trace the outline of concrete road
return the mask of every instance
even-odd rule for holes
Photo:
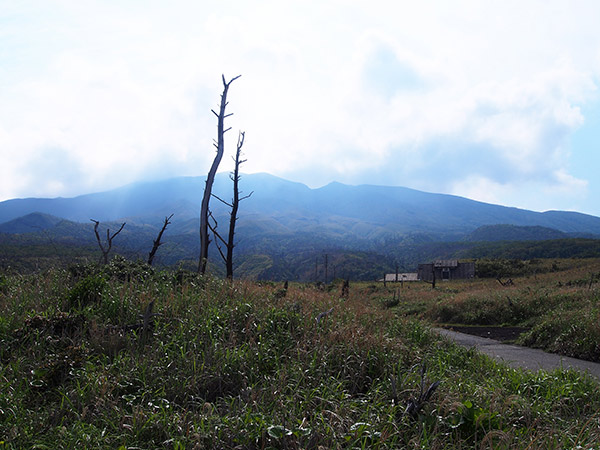
[[[596,363],[563,356],[545,352],[541,350],[513,345],[503,344],[496,340],[460,333],[444,329],[435,328],[435,331],[448,338],[465,347],[474,347],[479,351],[494,358],[502,361],[515,368],[522,368],[535,371],[540,369],[549,370],[553,370],[559,368],[569,368],[584,372],[600,380],[600,363]]]

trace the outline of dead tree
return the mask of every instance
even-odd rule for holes
[[[117,231],[111,235],[110,231],[107,227],[106,234],[107,248],[102,244],[100,236],[98,230],[99,225],[99,221],[93,219],[89,219],[95,223],[94,228],[95,235],[100,249],[102,253],[102,260],[104,264],[108,264],[108,255],[112,247],[112,243],[114,238],[121,232],[124,227],[126,223],[124,222],[121,226],[118,231]]]
[[[226,266],[226,275],[228,279],[233,279],[233,252],[235,245],[234,240],[236,223],[238,218],[239,203],[243,200],[249,198],[253,192],[245,196],[240,196],[239,183],[240,178],[239,169],[240,165],[247,161],[241,159],[241,150],[244,142],[245,132],[240,132],[239,134],[235,158],[234,159],[234,170],[230,177],[233,182],[233,198],[230,204],[219,197],[213,194],[214,198],[231,208],[230,213],[230,218],[228,236],[227,241],[217,232],[217,223],[211,213],[214,224],[208,224],[215,237],[215,242],[220,254],[224,261]],[[226,250],[224,253],[221,245],[224,245]]]
[[[223,74],[222,78],[223,84],[223,92],[221,96],[220,110],[218,114],[213,110],[211,110],[218,120],[218,133],[216,142],[213,144],[218,149],[207,177],[205,188],[201,205],[200,222],[200,253],[198,269],[198,274],[205,274],[208,260],[208,247],[210,242],[209,235],[209,202],[211,197],[214,180],[216,173],[224,152],[224,135],[230,128],[224,129],[224,120],[233,114],[226,114],[227,98],[228,89],[233,81],[241,76],[237,76],[227,83]]]
[[[147,262],[150,266],[152,265],[155,255],[160,245],[162,245],[161,239],[163,234],[167,227],[171,223],[170,220],[174,214],[172,214],[165,218],[163,226],[158,235],[156,240],[153,241],[153,247],[149,254]]]

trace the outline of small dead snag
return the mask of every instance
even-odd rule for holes
[[[167,227],[171,223],[170,220],[174,214],[172,214],[165,218],[163,226],[158,235],[156,240],[153,241],[153,247],[149,254],[147,262],[150,266],[152,265],[155,255],[160,245],[162,245],[161,239],[163,234]]]
[[[514,282],[513,282],[512,278],[509,278],[505,281],[504,281],[499,277],[497,277],[497,281],[504,287],[510,286],[514,286]]]
[[[114,238],[120,233],[126,224],[124,221],[121,226],[118,231],[117,231],[111,235],[109,229],[106,230],[106,234],[107,248],[102,244],[100,236],[98,230],[99,225],[99,221],[92,219],[89,220],[95,223],[94,228],[94,232],[100,249],[102,253],[102,260],[104,264],[108,264],[108,255],[112,247],[112,243]]]

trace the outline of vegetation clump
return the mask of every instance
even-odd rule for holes
[[[67,296],[67,302],[70,308],[81,308],[93,303],[99,303],[102,299],[102,295],[107,285],[106,280],[100,275],[89,275],[76,283],[74,287],[69,292]]]

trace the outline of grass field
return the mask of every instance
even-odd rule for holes
[[[313,286],[293,284],[284,292],[280,284],[202,279],[183,273],[156,272],[138,265],[114,264],[101,270],[51,271],[39,275],[0,275],[0,449],[43,448],[170,449],[219,448],[259,449],[402,448],[447,449],[515,448],[532,449],[597,448],[600,441],[600,393],[596,382],[569,371],[531,373],[508,368],[470,350],[462,349],[430,332],[430,323],[527,325],[532,331],[521,339],[526,343],[597,358],[598,294],[594,274],[600,272],[599,261],[558,261],[554,272],[513,278],[514,285],[505,287],[492,280],[440,283],[435,290],[425,283],[398,287],[351,283],[348,298],[342,298],[339,285],[320,290]]]
[[[438,282],[435,290],[425,283],[406,284],[401,288],[397,285],[389,284],[387,289],[380,287],[371,296],[385,305],[396,296],[399,304],[389,309],[399,315],[416,317],[435,324],[449,324],[523,327],[530,330],[520,336],[516,343],[590,361],[600,362],[600,261],[593,259],[566,260],[537,261],[535,267],[540,273],[536,274],[531,268],[523,267],[529,275],[510,278],[511,282],[507,284],[509,278],[505,277],[503,281],[507,285],[503,286],[495,279],[479,279],[467,281]]]

